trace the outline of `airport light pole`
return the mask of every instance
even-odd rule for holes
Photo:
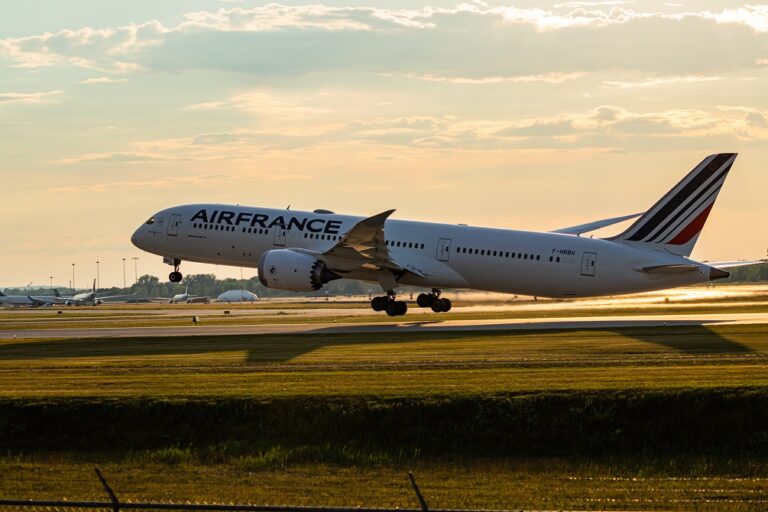
[[[97,280],[97,289],[100,289],[100,274],[99,267],[100,261],[97,260],[96,262]]]
[[[123,289],[127,288],[126,287],[126,270],[125,266],[126,258],[122,258],[123,268]]]
[[[74,294],[75,286],[75,263],[72,263],[72,280],[71,284],[73,292]]]
[[[141,258],[137,257],[133,257],[132,259],[134,262],[135,280],[135,284],[137,284],[138,280],[137,265],[137,261]]]
[[[49,277],[50,281],[50,289],[53,290],[53,276],[51,276]]]

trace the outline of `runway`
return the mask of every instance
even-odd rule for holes
[[[199,325],[159,327],[73,328],[60,327],[45,329],[18,329],[0,330],[0,339],[52,339],[187,336],[261,335],[278,334],[333,334],[480,331],[493,331],[603,329],[725,324],[759,324],[768,323],[768,313],[756,313],[681,315],[650,315],[554,318],[537,319],[445,320],[422,322],[339,323],[335,322],[315,322],[284,324],[240,325]]]

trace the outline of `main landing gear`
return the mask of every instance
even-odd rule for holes
[[[170,282],[174,283],[178,283],[182,281],[183,275],[179,272],[179,268],[181,261],[177,259],[173,261],[174,271],[169,274],[169,278]]]
[[[374,297],[371,301],[371,306],[374,311],[385,311],[390,316],[398,316],[405,315],[408,309],[406,301],[400,301],[396,300],[396,294],[392,291],[388,291],[386,296],[380,296]]]
[[[385,311],[390,316],[400,316],[405,314],[408,308],[406,302],[396,300],[396,294],[390,290],[386,296],[380,296],[374,297],[371,301],[371,306],[374,311]],[[450,300],[446,298],[439,298],[440,290],[434,288],[430,294],[420,294],[417,298],[417,303],[419,307],[430,308],[437,313],[450,311],[452,304]]]
[[[450,311],[452,304],[449,298],[440,298],[440,290],[433,287],[432,293],[428,294],[423,293],[418,295],[417,300],[418,306],[424,308],[430,308],[437,313]]]

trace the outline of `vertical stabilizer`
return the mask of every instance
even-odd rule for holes
[[[733,153],[722,153],[708,156],[663,197],[624,232],[609,240],[656,250],[661,250],[684,256],[690,255],[737,154]]]

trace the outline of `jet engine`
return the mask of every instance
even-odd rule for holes
[[[325,283],[342,277],[328,269],[325,263],[309,255],[289,249],[276,249],[264,252],[260,258],[258,266],[258,276],[260,281],[264,286],[275,289],[310,292],[319,290]]]

